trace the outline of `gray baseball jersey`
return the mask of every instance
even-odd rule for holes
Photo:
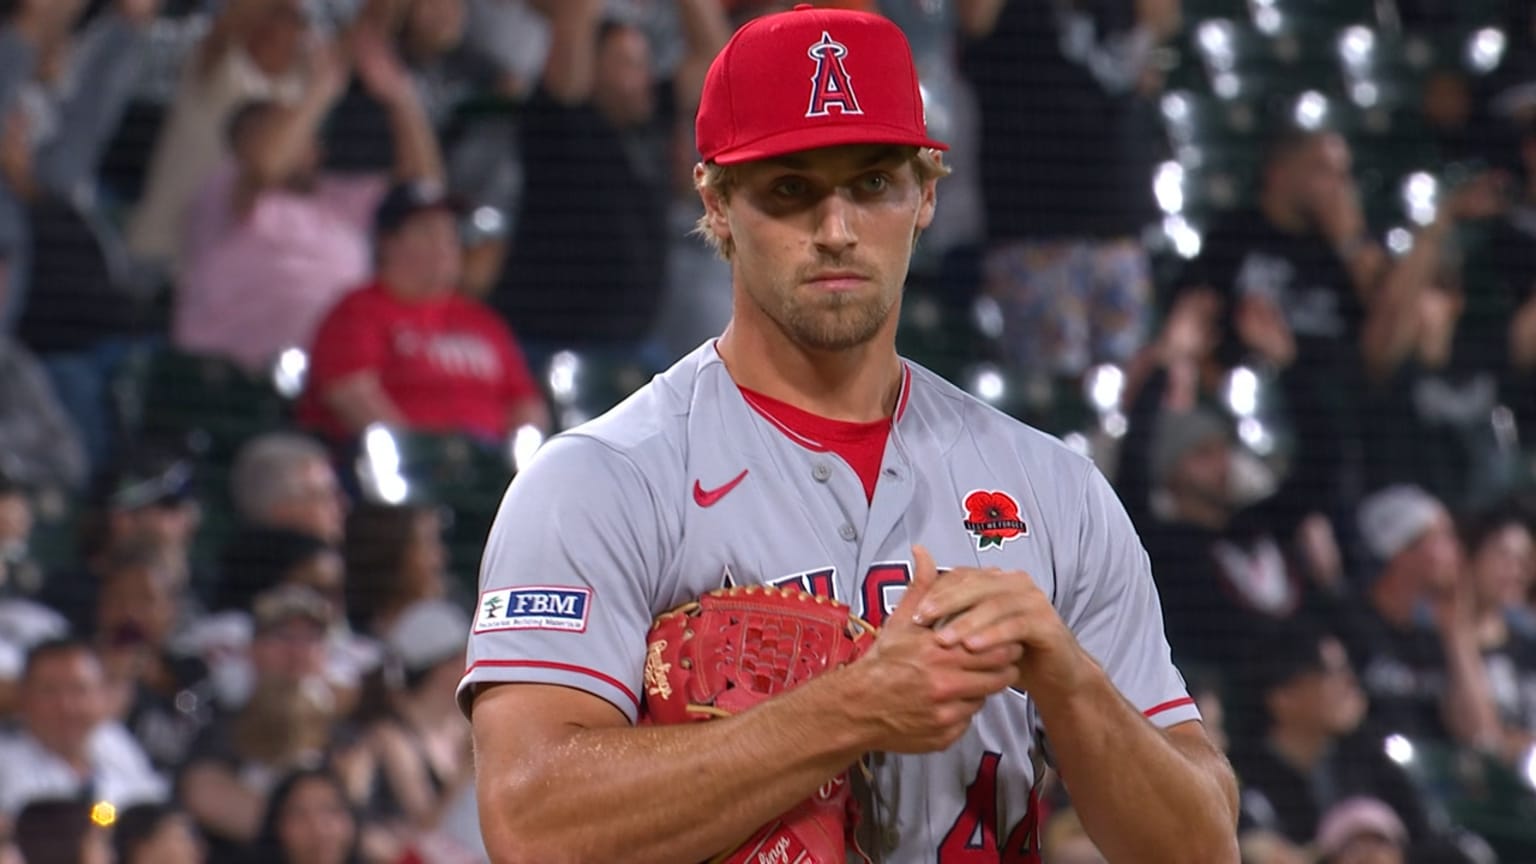
[[[911,545],[924,544],[940,567],[991,566],[1028,573],[1048,596],[1069,628],[1127,698],[1164,728],[1199,716],[1170,657],[1147,557],[1117,496],[1091,462],[909,362],[872,501],[852,468],[817,442],[798,435],[747,403],[710,341],[602,417],[552,438],[511,484],[489,537],[460,699],[475,684],[510,681],[558,684],[591,692],[635,720],[642,694],[647,629],[655,615],[724,584],[792,584],[841,600],[878,626],[895,606],[911,576]],[[1033,788],[1045,750],[1028,694],[1009,690],[990,698],[962,739],[941,754],[875,756],[874,813],[888,862],[1033,862]]]

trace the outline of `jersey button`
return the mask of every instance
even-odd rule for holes
[[[839,530],[840,537],[847,541],[853,541],[857,536],[857,532],[854,526],[849,523],[844,523]]]
[[[831,469],[825,462],[818,462],[813,466],[812,475],[817,482],[826,483],[829,479],[831,475]]]

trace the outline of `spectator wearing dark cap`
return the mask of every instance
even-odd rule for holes
[[[300,420],[333,440],[348,441],[372,423],[443,432],[463,433],[490,442],[503,442],[509,433],[525,425],[548,429],[548,408],[508,327],[487,306],[456,291],[463,259],[457,234],[457,206],[440,188],[420,183],[394,187],[379,207],[375,222],[378,267],[377,280],[345,297],[322,321],[310,352],[308,385],[299,407]]]
[[[1472,596],[1461,578],[1464,555],[1453,523],[1443,504],[1416,486],[1398,485],[1375,492],[1361,504],[1357,514],[1359,533],[1375,570],[1352,609],[1342,633],[1371,701],[1371,719],[1380,731],[1483,747],[1497,747],[1497,718],[1475,636]]]
[[[1243,655],[1250,637],[1268,624],[1289,619],[1303,609],[1325,611],[1332,595],[1324,588],[1340,574],[1301,552],[1276,532],[1274,515],[1266,502],[1244,506],[1235,478],[1239,464],[1230,421],[1211,408],[1198,407],[1183,411],[1164,411],[1155,418],[1151,444],[1152,506],[1143,521],[1142,532],[1161,598],[1169,642],[1179,660],[1230,670]]]
[[[1234,736],[1232,761],[1242,783],[1244,816],[1247,826],[1274,831],[1300,847],[1316,838],[1322,815],[1336,803],[1358,795],[1383,795],[1416,837],[1429,837],[1430,818],[1406,774],[1386,756],[1379,739],[1361,730],[1369,706],[1341,640],[1304,619],[1271,628],[1251,646],[1245,666],[1244,691],[1249,703],[1240,707],[1239,733]]]
[[[213,719],[214,691],[207,667],[200,658],[175,654],[170,647],[185,604],[184,592],[177,591],[176,576],[154,545],[143,542],[115,549],[103,565],[101,589],[96,601],[95,646],[108,678],[111,715],[122,722],[144,748],[156,769],[168,773],[180,765],[197,734]]]
[[[219,702],[237,706],[250,694],[252,671],[248,650],[254,629],[251,611],[257,597],[284,586],[307,588],[324,598],[336,613],[327,634],[325,676],[343,704],[352,704],[364,676],[378,665],[380,650],[374,641],[353,632],[341,611],[345,603],[345,564],[338,549],[308,534],[277,529],[259,532],[266,545],[252,548],[224,571],[222,589],[212,614],[199,618],[177,643],[176,652],[199,658],[211,668]]]
[[[338,707],[333,690],[325,680],[326,634],[335,616],[328,603],[307,588],[286,585],[257,597],[252,610],[254,633],[249,649],[255,680],[245,703],[220,715],[199,737],[178,779],[179,796],[208,839],[211,861],[234,861],[240,850],[256,838],[268,797],[278,779],[291,770],[325,764],[331,753]]]
[[[17,815],[13,839],[26,864],[115,864],[109,826],[105,819],[98,819],[91,802],[74,799],[48,799],[31,802]]]
[[[353,70],[367,89],[388,108],[395,147],[395,181],[441,180],[443,173],[437,142],[412,80],[383,38],[365,27],[349,34],[345,48],[318,52],[306,94],[294,104],[254,103],[235,112],[229,126],[234,159],[217,169],[201,191],[188,219],[184,263],[174,310],[173,340],[182,350],[223,356],[260,373],[285,349],[307,345],[326,310],[368,274],[369,219],[388,186],[388,178],[372,174],[344,175],[324,171],[319,132]]]
[[[202,864],[206,859],[206,851],[202,842],[188,816],[176,806],[161,804],[135,805],[118,813],[112,828],[112,844],[115,854],[115,864]]]
[[[108,555],[126,545],[147,544],[156,547],[172,570],[178,595],[212,582],[207,574],[193,574],[190,562],[192,546],[203,515],[197,498],[193,463],[173,449],[144,444],[130,452],[98,483],[94,498],[80,520],[80,561],[78,567],[50,575],[37,598],[64,615],[77,635],[89,636],[94,630],[97,597],[101,583],[101,572]]]

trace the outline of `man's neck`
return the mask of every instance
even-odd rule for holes
[[[1177,521],[1218,532],[1224,531],[1230,520],[1231,514],[1227,507],[1207,500],[1198,495],[1183,495],[1176,498],[1174,504]]]
[[[751,301],[737,301],[736,314],[715,346],[736,384],[824,418],[854,422],[872,422],[892,416],[899,395],[902,377],[901,363],[893,345],[897,310],[893,308],[888,322],[865,344],[839,351],[816,351],[797,345],[763,314],[744,316],[742,306]]]
[[[32,738],[46,751],[65,762],[77,776],[86,777],[92,773],[91,761],[89,757],[89,740],[79,742],[73,746],[56,747],[57,742],[50,743],[33,733]]]
[[[1277,727],[1272,729],[1268,738],[1269,746],[1285,763],[1302,773],[1310,774],[1324,758],[1329,748],[1330,740],[1327,736],[1300,730]]]
[[[423,302],[441,293],[436,290],[439,286],[424,281],[400,270],[381,266],[378,273],[378,278],[389,294],[408,303]]]
[[[1304,235],[1310,232],[1311,227],[1305,217],[1294,208],[1287,206],[1277,195],[1267,194],[1260,199],[1260,209],[1267,222],[1282,233],[1293,235]]]

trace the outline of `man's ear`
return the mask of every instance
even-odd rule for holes
[[[921,189],[921,201],[917,216],[916,228],[920,231],[927,229],[934,219],[936,203],[937,177],[923,182]]]
[[[704,164],[700,163],[695,165],[694,174],[695,183],[706,211],[707,222],[715,237],[722,242],[729,241],[731,232],[726,211],[726,203],[718,189],[701,185],[705,172]]]

